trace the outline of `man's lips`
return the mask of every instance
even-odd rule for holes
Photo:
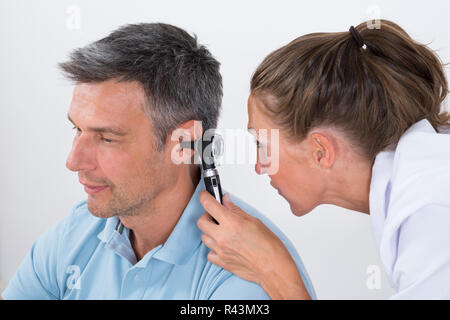
[[[109,187],[107,186],[97,186],[89,185],[82,183],[81,183],[84,187],[85,192],[87,192],[89,194],[94,194],[99,192]]]

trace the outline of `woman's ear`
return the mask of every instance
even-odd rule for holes
[[[330,135],[318,132],[312,132],[308,137],[310,150],[312,155],[313,161],[317,166],[324,169],[328,169],[332,167],[335,161],[336,153],[336,147],[335,140]]]

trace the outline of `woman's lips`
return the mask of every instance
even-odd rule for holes
[[[107,188],[108,188],[108,186],[92,187],[94,186],[83,185],[84,187],[85,192],[89,194],[94,194],[98,193]]]
[[[278,190],[277,186],[274,185],[272,181],[271,180],[270,185],[278,191]]]

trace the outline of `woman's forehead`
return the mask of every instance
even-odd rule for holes
[[[253,93],[248,100],[248,129],[253,128],[254,130],[265,129],[276,129],[276,126],[272,123],[267,115],[261,111],[266,108],[263,100]]]

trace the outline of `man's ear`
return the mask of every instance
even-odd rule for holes
[[[183,123],[177,128],[173,131],[169,140],[168,143],[170,147],[172,161],[176,164],[184,163],[187,164],[192,164],[193,162],[194,150],[189,148],[184,148],[181,146],[181,142],[192,142],[196,140],[201,139],[203,130],[201,121],[194,120],[190,120]]]
[[[308,137],[309,145],[313,159],[314,164],[321,168],[326,169],[331,168],[335,161],[337,147],[334,140],[331,136],[317,132],[312,132]]]

